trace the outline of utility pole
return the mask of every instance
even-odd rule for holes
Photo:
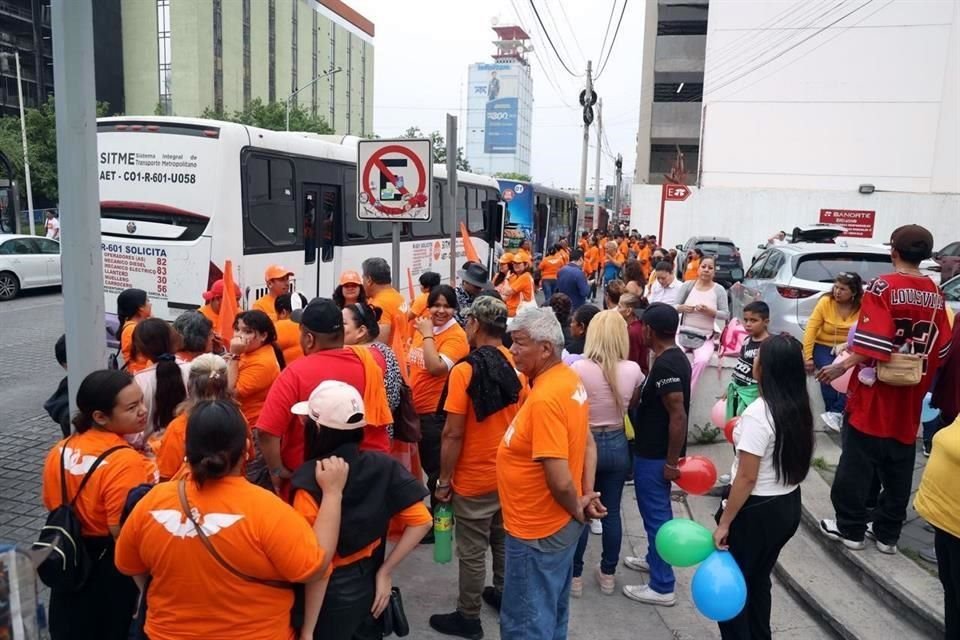
[[[14,55],[16,70],[19,106],[22,146],[24,163],[25,183],[27,195],[28,223],[28,235],[36,235],[36,231],[34,223],[33,203],[29,160],[27,139],[25,123],[25,112],[23,96],[21,72],[19,53],[15,50]],[[19,225],[20,219],[20,212],[17,210],[16,215],[17,224]],[[3,54],[6,56],[10,54]]]
[[[447,132],[447,155],[446,159],[449,202],[453,203],[450,209],[450,277],[449,286],[456,287],[456,243],[458,230],[457,221],[457,202],[458,192],[457,169],[457,140],[458,124],[456,116],[447,114],[446,118]]]
[[[621,154],[618,154],[615,162],[615,180],[614,203],[613,208],[615,216],[620,217],[621,201],[622,175],[622,158]]]
[[[596,153],[595,178],[594,219],[595,228],[599,228],[600,224],[600,208],[601,190],[600,177],[602,141],[602,99],[599,99],[597,104]]]
[[[583,107],[583,136],[581,162],[580,189],[579,198],[578,226],[583,224],[586,214],[586,192],[589,137],[589,127],[593,120],[592,105],[596,99],[592,84],[592,61],[588,60],[586,71],[586,87],[580,97],[580,103]]]
[[[87,374],[106,366],[106,348],[100,229],[94,70],[92,0],[52,0],[52,23],[56,118],[57,161],[60,201],[63,205],[61,244],[66,340],[70,371],[69,382],[71,409],[75,409],[77,389]]]

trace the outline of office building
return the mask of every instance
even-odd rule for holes
[[[123,0],[123,57],[127,114],[199,115],[207,109],[228,113],[241,110],[253,100],[283,103],[295,92],[301,90],[292,102],[322,117],[340,134],[367,135],[373,133],[373,23],[339,0]],[[339,69],[341,70],[311,83],[319,75]]]

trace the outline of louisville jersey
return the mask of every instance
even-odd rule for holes
[[[923,398],[929,389],[935,372],[949,351],[952,335],[943,298],[938,288],[929,278],[899,273],[878,277],[868,286],[864,294],[852,350],[870,359],[862,367],[874,366],[874,361],[888,361],[892,352],[905,352],[924,356],[924,374],[920,384],[913,386],[890,386],[877,380],[872,386],[863,385],[856,374],[851,378],[847,408],[850,423],[861,432],[878,437],[893,438],[905,444],[914,444],[919,423]]]

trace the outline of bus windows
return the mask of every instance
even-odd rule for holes
[[[338,188],[331,186],[323,186],[321,193],[318,227],[321,241],[321,261],[326,262],[332,262],[334,255],[334,247],[335,227],[339,202]]]
[[[445,192],[446,182],[442,182],[434,179],[431,200],[431,217],[430,221],[416,221],[411,223],[412,236],[419,238],[438,238],[442,236],[442,221],[444,216],[443,203]]]
[[[482,188],[471,186],[467,188],[467,226],[470,233],[475,235],[482,234],[484,227],[484,219],[482,203],[485,199]]]
[[[467,223],[466,191],[464,186],[458,185],[457,189],[456,208],[456,217],[455,230],[459,235],[460,223]],[[443,218],[443,229],[445,234],[450,234],[452,230],[449,228],[450,222],[448,219],[449,208]],[[446,190],[446,183],[444,183],[444,190]],[[449,200],[445,201],[448,205]]]
[[[244,253],[258,253],[274,251],[279,247],[293,249],[302,248],[304,227],[298,221],[297,208],[293,193],[293,163],[287,159],[252,154],[244,159],[246,191],[244,218]]]
[[[312,264],[316,262],[318,224],[316,207],[318,196],[317,192],[313,190],[308,190],[304,192],[303,205],[304,213],[303,217],[304,237],[304,264]]]

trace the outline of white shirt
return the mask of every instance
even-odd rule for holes
[[[796,486],[778,482],[773,462],[773,456],[775,441],[775,433],[766,403],[762,398],[757,398],[744,412],[734,430],[734,443],[738,452],[744,452],[755,455],[761,458],[757,481],[751,495],[758,496],[775,496],[788,494],[794,490]],[[731,482],[736,478],[739,461],[739,456],[734,460],[731,470]]]
[[[140,386],[144,396],[143,400],[148,412],[147,427],[144,434],[148,435],[154,431],[152,424],[154,411],[154,402],[156,391],[156,365],[154,364],[134,375],[134,381]],[[177,358],[175,362],[180,367],[184,386],[187,387],[189,378],[190,368],[190,363]],[[164,424],[161,428],[165,428]],[[139,436],[142,434],[135,434]]]
[[[59,221],[56,217],[52,217],[54,218],[47,219],[45,224],[46,232],[46,238],[55,239],[55,240],[59,239],[60,231],[60,225]]]
[[[669,286],[665,288],[657,281],[653,283],[648,301],[651,303],[661,302],[672,306],[676,306],[678,301],[679,293],[682,284],[678,279],[674,278],[673,282]]]

